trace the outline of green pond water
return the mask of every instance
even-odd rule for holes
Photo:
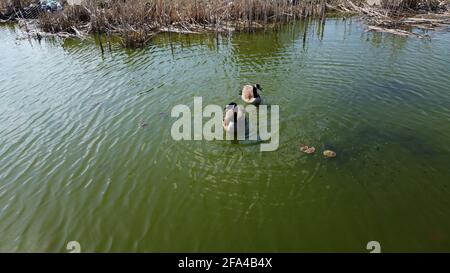
[[[365,252],[368,241],[379,241],[383,252],[450,251],[450,34],[449,30],[430,32],[431,40],[393,36],[389,34],[366,33],[362,22],[329,18],[324,24],[313,21],[284,26],[276,31],[222,35],[158,35],[145,49],[129,50],[115,44],[103,54],[93,38],[82,41],[18,40],[17,26],[0,25],[0,252],[65,252],[68,241],[78,241],[83,252]],[[275,152],[260,152],[260,146],[222,141],[174,141],[169,133],[175,119],[170,116],[172,107],[180,103],[193,107],[194,96],[203,97],[203,105],[214,104],[224,106],[231,101],[240,102],[238,91],[246,83],[260,83],[264,90],[263,97],[266,103],[280,107],[280,146]],[[316,146],[316,154],[309,156],[298,151],[301,143]],[[321,153],[326,147],[337,151],[337,158],[325,159]],[[142,120],[148,124],[144,129],[139,126]]]

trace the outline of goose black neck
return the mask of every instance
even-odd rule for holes
[[[233,135],[234,139],[237,139],[237,127],[238,129],[237,122],[237,112],[234,112],[234,122]]]
[[[259,97],[259,94],[258,94],[256,86],[253,86],[253,97],[255,98]]]

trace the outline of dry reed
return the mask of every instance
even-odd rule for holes
[[[248,30],[265,27],[276,24],[308,17],[323,17],[327,11],[352,12],[368,15],[374,25],[383,25],[387,16],[410,10],[426,7],[431,8],[439,4],[443,0],[381,0],[381,5],[378,9],[366,6],[366,0],[84,0],[81,6],[70,6],[66,5],[64,11],[53,13],[42,13],[39,18],[38,24],[43,31],[53,33],[64,33],[68,36],[83,36],[90,33],[105,34],[115,33],[122,37],[123,45],[131,47],[142,46],[149,40],[151,36],[160,31],[183,32]],[[19,2],[31,0],[11,0]]]

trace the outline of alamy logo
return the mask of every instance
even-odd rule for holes
[[[223,109],[220,105],[208,105],[203,108],[203,102],[201,97],[194,97],[194,106],[193,113],[187,105],[177,105],[171,109],[171,117],[178,118],[173,124],[171,130],[171,135],[173,139],[177,141],[184,140],[206,140],[210,141],[217,140],[245,140],[261,142],[260,147],[260,151],[275,151],[279,145],[279,105],[270,105],[270,114],[267,105],[261,105],[257,107],[253,105],[247,105],[245,108],[232,102]],[[270,130],[268,128],[270,118]],[[204,119],[208,119],[204,124]]]

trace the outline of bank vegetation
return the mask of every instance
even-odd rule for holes
[[[366,20],[369,31],[377,31],[388,32],[395,34],[421,37],[421,35],[410,31],[412,27],[431,29],[450,25],[449,18],[450,0],[65,0],[60,4],[64,7],[61,11],[52,10],[42,11],[42,0],[5,0],[0,7],[1,20],[11,20],[30,17],[34,19],[35,28],[29,27],[27,22],[23,23],[27,31],[38,37],[55,34],[61,37],[77,37],[82,38],[90,34],[105,35],[118,35],[126,47],[138,47],[146,44],[153,35],[162,31],[168,32],[191,33],[207,31],[221,32],[238,31],[249,31],[261,28],[266,28],[281,23],[290,22],[312,17],[323,18],[332,13],[344,16],[355,15],[360,15]]]

